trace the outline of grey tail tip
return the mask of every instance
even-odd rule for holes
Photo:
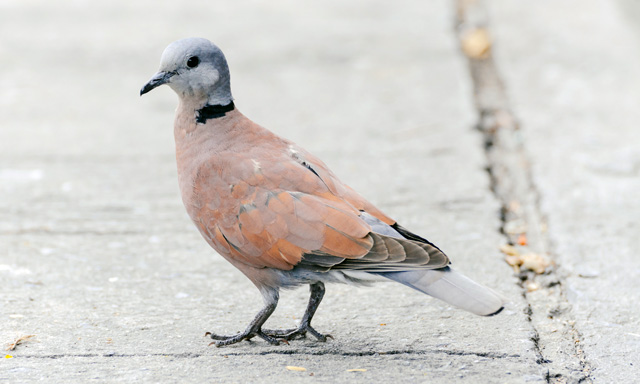
[[[496,315],[497,315],[503,311],[505,307],[503,306],[501,306],[498,310],[492,313],[485,315],[483,316],[488,317],[492,317]]]

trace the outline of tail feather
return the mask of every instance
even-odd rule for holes
[[[502,297],[492,290],[477,283],[472,280],[448,267],[432,270],[416,270],[400,272],[384,272],[378,274],[384,277],[395,281],[410,287],[462,309],[478,315],[488,316],[496,314],[503,309],[504,301]]]

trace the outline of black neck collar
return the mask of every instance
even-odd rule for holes
[[[196,112],[196,119],[197,123],[204,124],[207,120],[212,119],[223,117],[226,113],[235,109],[233,101],[232,100],[229,104],[225,105],[206,105]]]

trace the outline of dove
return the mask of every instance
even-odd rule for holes
[[[380,281],[394,281],[478,315],[489,316],[502,311],[504,301],[501,295],[453,270],[447,255],[430,241],[406,229],[340,180],[320,159],[294,143],[273,133],[245,117],[235,106],[231,91],[229,69],[225,56],[218,46],[203,38],[188,38],[172,42],[162,53],[159,71],[141,88],[140,96],[166,83],[179,97],[174,124],[178,181],[184,206],[193,222],[206,241],[215,251],[243,273],[259,290],[264,300],[264,306],[242,333],[231,335],[220,335],[207,332],[216,346],[223,346],[258,337],[273,345],[312,335],[321,342],[333,336],[320,333],[311,326],[311,321],[325,293],[325,282],[364,285]],[[280,289],[292,288],[309,284],[310,298],[299,326],[291,329],[266,329],[262,326],[278,305]]]

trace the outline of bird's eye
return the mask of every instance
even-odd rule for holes
[[[196,56],[191,56],[187,61],[187,65],[189,68],[193,68],[197,67],[200,61],[198,57]]]

